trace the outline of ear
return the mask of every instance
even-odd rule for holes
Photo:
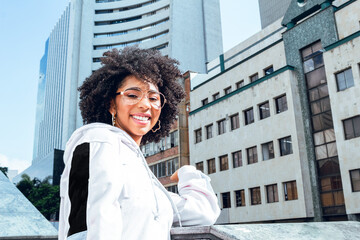
[[[116,108],[115,99],[111,99],[110,104],[109,110],[110,114],[115,115],[116,113]]]

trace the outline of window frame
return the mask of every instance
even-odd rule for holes
[[[249,78],[250,80],[250,83],[257,81],[259,78],[259,74],[257,73],[252,74]]]
[[[261,205],[262,201],[261,200],[261,191],[259,186],[257,187],[249,188],[250,196],[250,201],[251,205]],[[258,199],[255,199],[254,197],[254,193],[258,193],[259,194]],[[254,201],[254,200],[259,200],[255,202]],[[257,190],[256,191],[256,192],[253,191]]]
[[[228,87],[224,89],[224,95],[227,95],[232,92],[231,89],[232,91],[232,86],[228,86]]]
[[[210,158],[212,159],[208,159],[207,162],[207,169],[208,175],[211,174],[216,173],[216,163],[215,158]],[[214,168],[211,168],[211,166],[214,166]],[[214,164],[209,164],[212,163]]]
[[[212,95],[213,99],[213,101],[214,101],[220,98],[220,92],[218,92]]]
[[[291,181],[283,182],[284,198],[285,201],[289,201],[298,200],[297,186],[296,181],[297,180],[295,180]],[[295,191],[295,195],[293,199],[289,199],[288,189],[287,184],[291,184],[294,183],[295,189],[294,187]]]
[[[275,154],[274,145],[273,141],[271,141],[261,144],[262,158],[263,162],[264,161],[270,160],[275,158]],[[265,159],[264,151],[264,147],[270,145],[268,144],[272,144],[272,154],[273,155],[269,154],[269,158]],[[268,152],[270,153],[268,146],[267,148]]]
[[[292,140],[291,136],[288,136],[278,139],[279,144],[280,156],[284,156],[288,155],[293,154],[293,147]],[[284,152],[284,149],[283,151],[282,147],[283,146],[281,142],[283,140],[285,140],[283,141],[288,140],[289,137],[290,139],[290,144],[291,142],[290,150]]]
[[[209,124],[205,126],[206,134],[206,139],[209,139],[213,137],[213,129],[212,131],[213,127],[213,124],[211,124],[213,123]],[[210,128],[210,132],[209,130]]]
[[[195,163],[195,165],[196,169],[204,173],[204,162],[203,161]]]
[[[276,182],[275,184],[266,185],[265,187],[266,191],[267,204],[268,203],[274,203],[279,202],[278,189]],[[272,199],[269,198],[269,194],[272,198]]]
[[[244,189],[242,189],[234,191],[235,195],[235,207],[242,207],[246,206],[245,191]],[[239,205],[239,201],[240,199],[240,203]]]
[[[271,116],[270,110],[270,106],[269,101],[265,101],[267,102],[264,102],[258,105],[259,113],[259,119],[262,120],[267,118]],[[268,110],[266,111],[267,115],[265,116],[263,116],[263,109],[261,107],[266,104],[267,104],[268,106]]]
[[[195,138],[195,144],[200,143],[202,140],[202,128],[197,128],[199,129],[194,130]]]
[[[231,114],[230,119],[231,131],[235,130],[239,128],[240,128],[240,118],[239,113],[237,113],[232,115]],[[235,122],[233,121],[234,119],[235,117]]]
[[[284,95],[281,95],[277,97],[273,100],[275,100],[276,111],[276,114],[279,114],[288,110],[288,103],[286,94],[282,94]],[[278,101],[283,98],[285,97],[286,101],[286,107],[283,108],[284,104],[285,103],[281,103],[281,106]]]
[[[360,171],[360,167],[359,169],[355,169],[349,170],[350,181],[351,183],[352,192],[360,192]],[[355,190],[354,188],[354,184],[353,179],[352,172],[354,172],[357,171],[359,176],[358,179],[355,181],[358,182],[357,186],[358,185],[359,185]]]
[[[360,126],[356,125],[354,121],[356,120],[360,122],[360,115],[358,115],[342,120],[343,124],[343,126],[344,136],[345,140],[349,140],[355,138],[360,137],[360,130]],[[350,121],[351,123],[351,135],[352,136],[348,137],[346,123]],[[358,127],[359,128],[357,131],[356,127]],[[350,130],[349,128],[348,130]]]
[[[242,150],[240,150],[238,151],[232,152],[232,160],[233,168],[243,167],[241,166],[243,166],[242,159]],[[235,159],[234,156],[237,155],[240,157],[237,159]],[[235,162],[238,162],[238,164],[235,164]]]
[[[236,89],[238,89],[244,86],[245,84],[244,85],[244,80],[239,80],[241,81],[236,82]]]
[[[208,98],[206,98],[200,101],[202,101],[202,106],[204,106],[209,103]]]
[[[254,147],[250,147],[246,149],[247,157],[247,163],[248,165],[253,164],[258,162],[257,146],[252,146]],[[249,151],[253,152],[252,153],[252,160],[250,163],[250,156]],[[256,160],[255,158],[254,156],[256,156]]]
[[[229,161],[228,154],[224,154],[226,155],[219,156],[219,159],[220,171],[225,171],[229,169]],[[224,164],[223,160],[226,161]],[[224,165],[226,166],[223,166]]]
[[[273,65],[271,65],[269,66],[264,69],[263,68],[264,76],[266,76],[272,74],[274,71],[274,69]],[[266,72],[270,69],[271,69],[273,70],[269,73]]]
[[[244,120],[245,125],[247,125],[251,124],[255,122],[254,114],[254,110],[252,106],[251,108],[249,108],[243,111],[244,115],[244,119],[245,121]],[[250,119],[248,119],[248,112],[252,114],[249,115]]]
[[[229,208],[231,208],[231,193],[229,192],[223,192],[222,194],[221,192],[222,207],[222,209]],[[225,203],[224,198],[226,196],[227,196],[226,199],[227,197],[227,202],[228,206],[225,207],[224,204],[225,206],[224,201]]]
[[[337,88],[337,92],[340,92],[352,87],[354,87],[355,83],[354,82],[354,78],[352,70],[352,68],[351,66],[347,68],[335,73],[336,84]],[[340,75],[341,74],[343,75],[344,83],[345,87],[342,89],[340,89],[339,78],[338,78]],[[351,75],[351,81],[346,78],[346,72],[348,72],[349,71]],[[349,85],[349,83],[352,83],[352,85]]]
[[[218,129],[218,135],[222,135],[222,134],[226,133],[226,120],[225,118],[217,121]],[[222,129],[223,131],[220,130]]]

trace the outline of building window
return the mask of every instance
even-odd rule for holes
[[[239,120],[239,114],[235,114],[235,115],[230,116],[231,122],[231,130],[234,130],[240,127]]]
[[[244,80],[242,80],[236,83],[236,89],[238,89],[244,86]]]
[[[218,92],[214,94],[213,95],[213,100],[216,100],[220,98],[220,93]]]
[[[224,119],[222,120],[221,120],[217,122],[218,124],[218,135],[220,135],[224,133],[225,133],[225,122],[226,120]]]
[[[214,160],[214,158],[212,159],[207,160],[208,174],[211,174],[216,172],[215,158]]]
[[[271,66],[265,69],[264,70],[264,74],[265,76],[270,74],[274,72],[273,66]]]
[[[222,207],[225,208],[231,208],[231,205],[230,192],[224,192],[226,193],[221,193],[222,199]]]
[[[203,106],[207,104],[208,104],[208,98],[206,98],[202,100],[202,104]]]
[[[226,95],[230,93],[231,93],[231,86],[228,87],[224,89],[224,94]]]
[[[358,137],[360,137],[360,116],[356,116],[345,120],[343,120],[343,124],[345,135],[345,140],[350,139]]]
[[[248,148],[247,151],[247,156],[248,164],[258,163],[256,162],[258,162],[257,153],[257,148],[256,146],[254,147]]]
[[[254,81],[258,80],[258,73],[255,74],[251,76],[250,77],[250,82],[254,82]]]
[[[252,205],[257,205],[261,204],[261,198],[260,187],[256,187],[254,188],[250,188],[251,204]]]
[[[203,162],[199,162],[197,163],[196,164],[196,169],[201,171],[204,172],[204,169]]]
[[[350,174],[352,189],[353,192],[359,192],[360,190],[360,169],[356,169],[354,170],[350,170]]]
[[[233,163],[233,168],[241,167],[242,165],[242,154],[241,149],[240,151],[234,152],[232,153]]]
[[[174,158],[172,159],[171,159],[167,161],[166,162],[167,168],[166,172],[167,170],[167,176],[171,176],[178,168],[179,170],[179,160],[178,158]]]
[[[239,207],[247,205],[245,203],[245,191],[243,190],[238,190],[236,191],[235,192],[235,199],[236,207]]]
[[[166,189],[170,192],[176,193],[177,194],[178,193],[178,189],[177,185],[173,185],[173,186],[166,187]]]
[[[265,103],[259,105],[259,107],[260,119],[264,119],[270,116],[270,113],[269,102],[265,102]]]
[[[276,202],[280,201],[278,199],[278,193],[277,184],[271,184],[273,185],[268,185],[266,186],[267,198],[267,202],[270,203]]]
[[[342,91],[346,89],[354,86],[354,81],[352,73],[352,69],[350,68],[336,74],[336,78],[338,91]]]
[[[205,127],[206,131],[206,139],[208,139],[212,138],[212,130],[213,124],[209,124],[211,125],[208,125]]]
[[[298,199],[297,189],[296,182],[296,181],[291,181],[283,183],[284,189],[284,191],[285,201],[294,200]]]
[[[221,156],[219,157],[220,163],[220,171],[228,170],[229,169],[228,162],[228,155],[223,155],[225,156]]]
[[[267,160],[275,158],[274,157],[274,152],[273,143],[272,141],[267,143],[262,144],[262,150],[263,160]]]
[[[286,95],[284,95],[275,99],[276,107],[276,113],[280,113],[285,111],[288,110]]]
[[[244,111],[245,122],[245,126],[246,125],[250,124],[254,122],[254,119],[253,108],[251,108]]]
[[[197,143],[201,142],[202,133],[201,128],[196,130],[195,131],[195,143]]]
[[[280,151],[280,156],[284,156],[290,154],[294,153],[293,152],[292,149],[292,145],[291,136],[290,136],[283,138],[279,139]]]
[[[158,178],[165,177],[166,175],[166,162],[164,162],[166,161],[162,162],[156,165],[158,165],[158,176],[157,176]]]

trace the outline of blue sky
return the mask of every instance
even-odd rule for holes
[[[0,30],[1,34],[0,41],[0,114],[0,165],[16,170],[22,171],[31,164],[32,158],[35,118],[37,87],[40,60],[44,52],[45,42],[65,8],[70,0],[12,0],[3,2],[0,11]],[[224,51],[228,50],[257,32],[261,30],[258,4],[258,0],[247,1],[243,0],[220,0]]]

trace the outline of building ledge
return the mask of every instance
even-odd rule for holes
[[[173,228],[171,231],[171,240],[189,240],[193,239],[210,240],[245,240],[254,239],[259,240],[264,239],[268,240],[291,239],[303,240],[316,239],[335,239],[339,240],[344,239],[358,239],[360,230],[360,222],[352,221],[345,221],[341,222],[318,222],[296,223],[259,224],[240,224],[224,225],[202,226],[191,227]]]

